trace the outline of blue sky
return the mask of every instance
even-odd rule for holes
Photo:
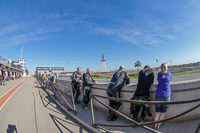
[[[101,55],[104,53],[108,70],[113,70],[117,68],[121,65],[124,65],[126,69],[135,69],[134,64],[137,60],[141,61],[142,66],[148,64],[153,67],[157,66],[156,59],[158,59],[160,64],[167,61],[170,66],[169,60],[172,60],[172,64],[180,64],[200,61],[200,0],[13,0],[0,0],[0,56],[9,59],[17,60],[20,57],[21,47],[24,46],[23,56],[27,61],[27,67],[30,72],[34,72],[37,66],[57,66],[64,67],[69,71],[74,71],[79,66],[84,70],[89,67],[96,71],[101,71]],[[67,68],[67,60],[69,63],[69,68]]]

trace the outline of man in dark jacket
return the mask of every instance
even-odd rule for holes
[[[97,81],[93,80],[92,76],[91,75],[92,71],[91,68],[88,68],[87,71],[87,73],[84,73],[83,76],[83,102],[82,107],[85,109],[89,109],[89,108],[88,104],[90,100],[89,97],[91,86],[97,83]]]
[[[129,76],[125,71],[124,66],[120,66],[119,70],[116,71],[113,76],[107,89],[107,95],[110,97],[120,98],[120,93],[121,89],[124,85],[125,84],[129,84],[130,82]],[[118,110],[120,108],[121,104],[121,102],[113,101],[114,100],[109,100],[109,106],[116,110]],[[118,117],[113,111],[109,110],[109,115],[107,120],[110,121],[115,121],[117,118]]]
[[[75,103],[79,103],[78,100],[78,98],[80,94],[80,90],[82,82],[81,77],[81,68],[79,67],[78,66],[77,71],[74,72],[72,76],[72,80],[71,84],[72,86],[73,92]]]
[[[154,74],[152,69],[151,69],[149,65],[146,65],[139,73],[137,88],[133,98],[132,99],[134,100],[149,101],[151,100],[150,93],[149,88],[150,90],[152,83],[153,85],[154,79]],[[150,113],[150,108],[149,104],[139,105],[135,104],[131,104],[130,113],[133,114],[133,119],[137,121],[143,122],[146,115],[151,116],[152,116],[151,111]],[[140,119],[138,119],[138,115],[142,106],[142,111]]]

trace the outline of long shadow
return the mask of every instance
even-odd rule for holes
[[[54,103],[52,100],[47,94],[43,93],[39,90],[39,94],[42,102],[45,108],[46,108],[54,112],[61,114],[63,114],[63,113],[56,111],[57,110],[57,108],[58,107],[54,107],[51,103]],[[55,110],[52,109],[46,106],[48,106],[49,105],[55,109]],[[44,95],[45,97],[46,98],[43,97]],[[45,104],[46,101],[47,104]],[[45,102],[44,103],[44,101],[45,101]]]
[[[37,88],[38,88],[38,91],[41,99],[44,106],[45,107],[50,110],[57,113],[61,114],[65,114],[65,116],[66,120],[62,119],[51,114],[49,114],[56,126],[61,133],[63,133],[62,129],[60,128],[61,126],[65,128],[67,130],[69,131],[67,132],[73,133],[73,131],[72,131],[62,124],[60,121],[70,124],[74,126],[80,127],[79,128],[79,133],[83,133],[83,130],[89,133],[92,132],[89,129],[81,127],[83,126],[81,125],[77,124],[73,124],[78,122],[76,121],[75,120],[70,118],[70,119],[66,117],[69,115],[62,111],[62,110],[59,106],[55,107],[50,103],[55,103],[47,93],[45,89],[42,87],[38,87],[34,86]],[[47,107],[49,105],[50,105],[57,110],[58,110],[58,111],[53,110]],[[73,123],[66,121],[68,119],[73,122],[75,123]],[[43,92],[39,89],[42,89],[44,92]],[[65,106],[67,105],[62,104]],[[46,102],[47,104],[44,103]],[[44,97],[45,95],[45,99]],[[59,110],[60,112],[58,112]]]
[[[8,126],[7,133],[18,133],[16,126],[17,125],[13,125],[9,124]]]
[[[56,126],[61,133],[63,133],[63,132],[60,127],[61,126],[65,128],[68,132],[73,133],[72,131],[62,124],[59,120],[61,120],[70,124],[71,124],[73,123],[70,123],[66,121],[54,116],[55,115],[49,114],[53,121]],[[73,124],[73,125],[74,125],[75,124]],[[59,125],[60,125],[60,126],[59,127]]]
[[[61,127],[65,128],[68,132],[72,133],[74,131],[72,131],[61,123],[60,121],[70,124],[74,126],[75,126],[79,127],[79,133],[83,133],[83,129],[82,126],[80,126],[80,125],[69,122],[58,117],[51,114],[49,114],[56,126],[61,133],[63,133],[62,129],[61,128]],[[86,130],[85,131],[89,133],[91,132],[87,130]]]

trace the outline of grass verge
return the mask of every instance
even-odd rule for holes
[[[191,70],[182,72],[174,73],[173,72],[172,76],[176,76],[187,75],[191,74],[200,73],[200,70]],[[138,74],[131,74],[129,75],[130,79],[138,79]],[[111,79],[112,77],[113,76],[110,76],[106,77],[92,77],[95,79]],[[157,78],[157,74],[153,76],[155,77],[156,78]]]

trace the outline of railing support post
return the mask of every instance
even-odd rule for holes
[[[73,92],[73,88],[69,90],[71,90],[72,100],[72,102],[75,114],[76,114],[76,109],[74,97]],[[76,96],[76,91],[75,94]]]
[[[93,97],[90,93],[90,105],[92,118],[92,125],[95,125],[94,115],[93,102]]]

